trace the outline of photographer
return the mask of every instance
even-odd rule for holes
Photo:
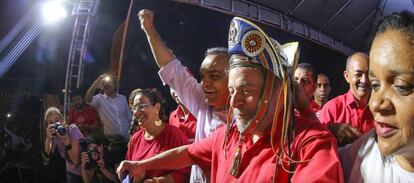
[[[60,155],[65,159],[66,167],[66,183],[78,183],[82,182],[80,165],[78,166],[80,162],[80,142],[83,138],[83,136],[76,125],[65,126],[62,115],[57,107],[50,107],[46,110],[44,118],[47,123],[46,132],[46,137],[42,154],[43,160],[43,164],[49,164],[49,159],[52,153],[57,149]]]
[[[86,152],[82,152],[81,156],[82,176],[84,183],[101,183],[118,182],[113,165],[107,160],[104,153],[104,149],[102,143],[97,139],[93,139],[87,142]]]

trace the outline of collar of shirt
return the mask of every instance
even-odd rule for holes
[[[104,93],[103,95],[105,99],[111,99],[109,98],[113,99],[112,98]],[[114,98],[118,97],[118,93],[116,93]]]
[[[351,90],[349,90],[345,95],[345,101],[346,105],[357,108],[364,109],[368,106],[368,102],[365,106],[359,106],[358,102],[357,101],[357,100],[353,94]]]

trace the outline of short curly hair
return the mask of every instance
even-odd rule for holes
[[[391,30],[395,30],[400,31],[406,35],[410,39],[414,39],[414,13],[405,10],[405,11],[400,12],[398,13],[394,13],[390,15],[385,17],[378,23],[376,36],[387,31]]]

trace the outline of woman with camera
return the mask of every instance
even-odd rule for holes
[[[163,123],[160,119],[159,112],[161,108],[161,100],[155,90],[147,89],[136,89],[130,94],[133,99],[133,104],[131,109],[135,118],[138,120],[138,124],[140,128],[131,138],[128,145],[128,150],[126,156],[126,160],[141,160],[146,159],[173,148],[188,144],[187,137],[176,127]],[[188,182],[190,168],[183,168],[185,169],[173,170],[167,170],[169,169],[162,170],[148,171],[143,175],[139,177],[132,177],[133,182]]]
[[[62,158],[64,158],[66,163],[66,183],[80,183],[82,182],[80,165],[78,166],[80,162],[80,150],[81,152],[80,143],[81,139],[83,139],[83,136],[76,125],[66,126],[63,121],[63,117],[60,111],[55,107],[49,107],[45,113],[44,118],[47,123],[46,132],[46,137],[42,154],[43,162],[45,165],[49,164],[49,158],[53,152],[57,149]]]
[[[107,158],[105,154],[103,144],[97,139],[92,139],[87,142],[86,152],[82,152],[81,156],[82,178],[84,183],[109,183],[118,182],[115,172],[114,165]]]

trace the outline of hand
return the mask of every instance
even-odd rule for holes
[[[97,160],[97,164],[101,169],[105,168],[105,162],[103,158],[99,158],[99,160]]]
[[[151,178],[153,179],[146,179],[141,183],[157,183],[157,179],[156,181],[155,178]]]
[[[337,139],[340,146],[350,143],[354,142],[357,139],[363,134],[357,129],[348,124],[344,123],[334,123],[334,124],[327,125],[329,129]]]
[[[306,110],[309,106],[309,102],[304,90],[303,86],[293,81],[294,82],[295,90],[295,108],[300,111],[302,112]]]
[[[125,160],[121,162],[116,171],[119,179],[121,182],[126,175],[127,174],[129,174],[130,177],[142,177],[143,174],[144,176],[145,171],[142,166],[141,166],[139,161],[131,161]]]
[[[153,22],[154,16],[154,12],[152,10],[144,9],[142,10],[140,10],[137,16],[138,16],[140,22],[141,28],[144,32],[148,32],[146,31],[154,27],[154,20]]]
[[[103,87],[105,83],[104,78],[108,76],[107,74],[103,74],[101,75],[94,81],[93,86],[98,89],[103,89]]]
[[[295,109],[299,111],[303,116],[314,121],[319,121],[319,120],[314,112],[310,109],[309,105],[309,101],[305,93],[303,86],[294,82],[295,90]]]
[[[88,152],[82,152],[81,155],[81,164],[82,168],[85,168],[86,162],[87,164],[90,160],[89,161],[89,157],[87,153]]]
[[[55,136],[56,136],[56,130],[53,126],[53,124],[49,124],[46,129],[46,138],[50,140]]]

